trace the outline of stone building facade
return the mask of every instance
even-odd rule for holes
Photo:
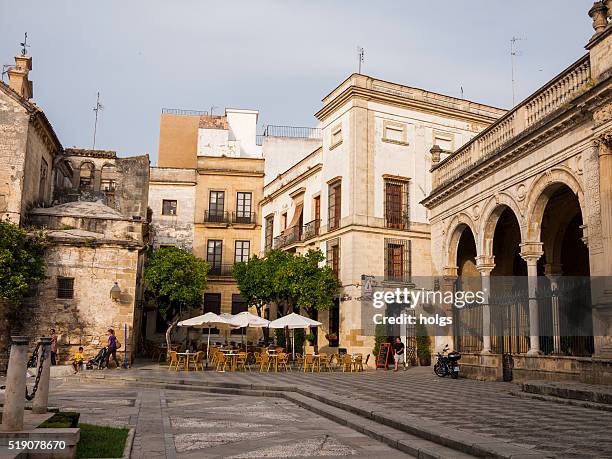
[[[440,162],[436,151],[432,168],[433,189],[423,202],[430,212],[434,271],[445,279],[447,288],[458,288],[476,277],[478,288],[490,290],[490,301],[480,308],[453,312],[456,326],[451,336],[438,337],[438,346],[448,342],[464,353],[462,368],[471,377],[499,380],[510,375],[516,380],[542,378],[594,382],[612,382],[612,289],[610,285],[612,250],[612,56],[611,2],[597,2],[592,10],[596,32],[587,45],[587,53],[484,131]],[[505,276],[523,279],[522,289],[507,291],[499,281]],[[576,288],[580,279],[589,281],[586,290]],[[467,329],[477,330],[468,336]]]
[[[60,360],[66,361],[78,345],[83,345],[90,356],[105,344],[106,329],[113,327],[117,329],[120,340],[124,340],[122,332],[127,324],[128,336],[122,349],[130,361],[138,343],[144,250],[148,239],[148,198],[149,156],[118,158],[115,152],[63,148],[44,112],[32,101],[33,87],[28,75],[32,67],[32,57],[23,55],[15,57],[16,65],[8,70],[9,84],[0,83],[0,216],[25,227],[42,230],[46,237],[48,245],[45,255],[46,280],[32,289],[21,310],[21,318],[9,321],[4,308],[0,312],[0,372],[4,367],[9,346],[7,337],[13,334],[24,334],[34,337],[48,335],[54,327],[59,335]],[[122,294],[114,302],[109,295],[116,281]]]
[[[337,346],[370,355],[374,344],[373,327],[362,318],[361,292],[362,276],[375,276],[389,282],[408,283],[413,276],[430,276],[432,272],[429,223],[426,210],[419,202],[431,191],[430,150],[434,145],[443,150],[441,155],[464,144],[505,113],[499,109],[357,74],[353,74],[323,99],[323,107],[315,114],[320,121],[319,128],[294,133],[271,130],[263,140],[266,174],[261,211],[263,227],[261,245],[265,252],[274,248],[302,253],[312,248],[321,250],[341,281],[342,289],[336,301],[337,307],[329,311],[320,311],[317,318],[324,324],[317,333],[319,349],[330,345],[324,335],[337,334]],[[293,150],[292,165],[278,174],[278,167]],[[313,142],[309,152],[304,149],[304,141]],[[284,135],[288,146],[282,149]],[[298,133],[302,140],[297,142]]]
[[[257,217],[257,206],[262,197],[264,168],[261,147],[256,141],[256,125],[258,113],[252,110],[227,109],[224,115],[212,116],[199,112],[163,111],[160,132],[159,167],[151,169],[150,204],[153,211],[154,247],[173,245],[186,249],[209,263],[210,269],[203,304],[203,311],[235,313],[247,309],[232,275],[232,265],[259,253],[260,224]],[[147,311],[147,338],[157,339],[165,328],[157,323],[160,319],[155,311]]]

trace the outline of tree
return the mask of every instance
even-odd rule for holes
[[[166,247],[153,251],[146,264],[144,274],[148,290],[156,297],[156,304],[159,311],[169,325],[166,334],[167,349],[170,350],[170,334],[183,313],[201,305],[203,293],[206,287],[207,275],[210,266],[204,261],[183,250],[176,247]]]
[[[0,220],[0,300],[14,306],[19,305],[29,290],[31,286],[40,282],[44,279],[44,253],[46,246],[45,238],[43,232],[30,233],[7,220]]]
[[[283,315],[292,312],[299,312],[302,308],[311,316],[318,310],[333,308],[333,299],[340,286],[339,282],[329,266],[318,266],[325,260],[320,250],[310,250],[306,255],[294,254],[274,249],[267,257],[262,259],[255,256],[245,263],[239,263],[234,268],[234,276],[237,281],[241,294],[250,306],[255,306],[260,317],[263,305],[272,302],[279,303],[283,310]]]

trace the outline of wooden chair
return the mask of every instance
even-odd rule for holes
[[[295,361],[297,365],[298,369],[300,369],[303,367],[304,363],[304,358],[302,354],[298,353],[295,354],[296,359]]]
[[[245,352],[239,352],[236,358],[236,369],[240,371],[241,367],[244,372],[248,368],[249,371],[251,371],[250,365],[248,363],[248,354]]]
[[[361,354],[357,354],[353,363],[353,367],[356,372],[364,371],[363,360],[363,355]]]
[[[318,363],[319,371],[323,371],[325,370],[330,371],[329,362],[330,364],[330,359],[327,353],[321,353],[323,352],[319,353]]]
[[[195,370],[198,370],[198,368],[202,371],[204,371],[204,363],[203,365],[204,357],[204,351],[199,351],[192,357],[192,361]]]
[[[314,361],[314,356],[311,354],[305,354],[303,362],[303,366],[304,372],[307,372],[309,368],[312,371],[314,371],[315,362]]]
[[[260,354],[260,372],[263,372],[265,367],[265,371],[268,372],[272,363],[271,359],[270,358],[267,354],[268,353],[264,353]]]
[[[338,353],[335,353],[330,357],[329,366],[330,371],[338,369],[341,367],[341,360]]]
[[[342,371],[345,372],[347,371],[352,372],[353,370],[353,364],[352,359],[350,354],[345,354],[342,358]]]
[[[171,351],[170,353],[170,357],[169,370],[175,369],[175,371],[178,371],[179,367],[183,362],[183,358],[178,356],[176,351]]]
[[[226,367],[230,364],[226,356],[222,353],[218,353],[216,360],[216,370],[221,372],[225,372]]]
[[[288,354],[282,352],[277,356],[278,361],[277,363],[279,368],[284,368],[286,372],[291,370],[291,369],[289,365],[289,361]]]

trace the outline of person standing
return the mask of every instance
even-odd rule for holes
[[[403,363],[405,370],[406,366],[404,355],[405,346],[400,337],[397,337],[393,345],[394,351],[394,356],[395,364],[394,371],[398,371],[398,367],[399,363]]]
[[[113,357],[117,369],[120,368],[118,360],[116,354],[119,344],[116,337],[113,329],[109,329],[107,332],[109,333],[107,344],[108,351],[106,359],[106,369],[108,369],[111,356]]]
[[[55,329],[51,329],[51,344],[50,348],[51,352],[51,365],[55,366],[57,363],[57,337]]]

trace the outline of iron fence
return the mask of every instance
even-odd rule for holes
[[[210,211],[205,211],[204,220],[205,222],[214,223],[229,223],[229,213],[224,211]]]

